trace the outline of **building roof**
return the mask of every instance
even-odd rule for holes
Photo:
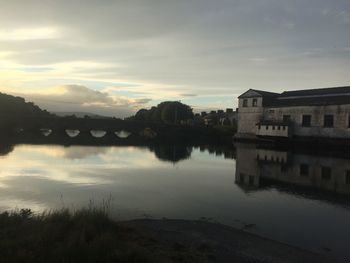
[[[263,106],[272,107],[280,107],[303,106],[317,106],[350,104],[350,86],[344,86],[342,87],[327,88],[315,89],[302,90],[290,91],[286,91],[280,94],[256,90],[249,90],[241,95],[239,98],[260,97],[266,97],[263,101]]]
[[[284,92],[279,96],[284,97],[303,96],[321,96],[327,95],[325,96],[336,94],[340,95],[341,94],[345,94],[350,95],[350,86],[344,86],[342,87],[325,88],[317,89],[300,90],[292,91],[286,91]]]
[[[244,93],[237,98],[243,98],[260,97],[272,97],[280,95],[279,93],[270,92],[266,91],[251,89],[250,89]]]

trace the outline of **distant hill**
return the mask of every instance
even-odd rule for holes
[[[87,116],[94,119],[107,119],[112,117],[104,116],[100,115],[91,113],[83,112],[51,112],[58,116],[63,117],[70,116],[74,115],[79,118],[85,118],[83,117]]]
[[[0,93],[0,118],[2,119],[6,118],[7,119],[13,119],[33,117],[48,117],[53,116],[52,114],[45,110],[40,109],[38,106],[31,102],[26,102],[24,98],[5,94],[4,93]]]

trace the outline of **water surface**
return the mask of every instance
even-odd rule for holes
[[[98,204],[101,200],[111,198],[111,213],[113,217],[122,220],[147,217],[152,218],[205,219],[219,222],[246,230],[269,238],[315,251],[334,255],[345,262],[350,259],[348,248],[350,241],[350,203],[348,197],[350,193],[350,182],[346,173],[350,164],[347,158],[292,153],[281,151],[258,149],[240,144],[229,152],[214,148],[160,145],[151,147],[112,147],[37,145],[18,145],[0,155],[0,210],[6,210],[25,207],[38,211],[64,207],[77,208],[87,205],[92,200]],[[332,173],[330,178],[321,174],[323,166],[331,167]],[[308,165],[308,174],[300,176],[300,165]]]

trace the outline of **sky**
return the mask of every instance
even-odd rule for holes
[[[237,108],[237,97],[250,88],[278,92],[288,90],[307,89],[350,85],[350,0],[141,0],[0,0],[0,92],[22,96],[51,111],[79,111],[119,117],[125,117],[135,113],[139,108],[148,108],[166,100],[177,100],[192,106],[195,110]]]

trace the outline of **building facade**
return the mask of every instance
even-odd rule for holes
[[[257,137],[261,136],[276,137],[314,137],[350,139],[350,87],[345,87],[329,88],[309,90],[292,91],[280,93],[274,93],[251,89],[239,96],[238,119],[238,137]]]

